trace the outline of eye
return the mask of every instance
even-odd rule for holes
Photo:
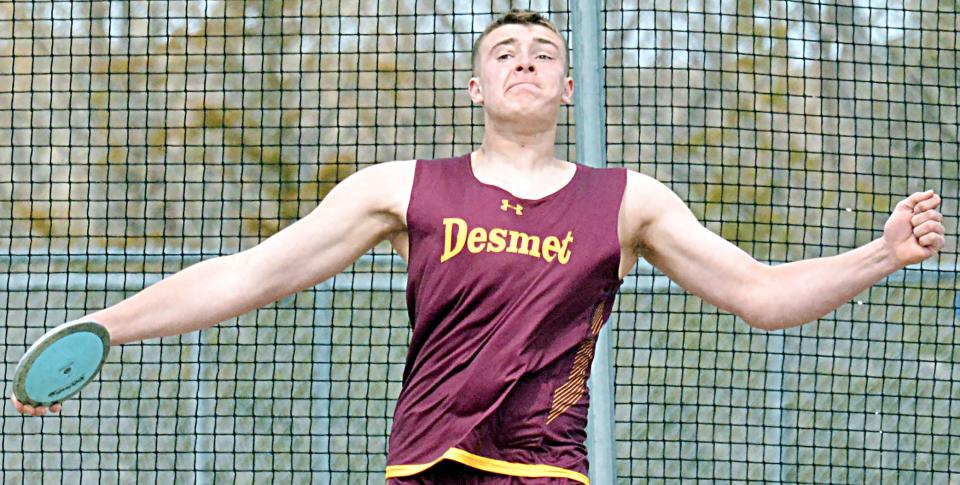
[[[500,54],[497,58],[499,60],[506,60],[511,57],[512,57],[512,54],[508,53],[502,53],[504,54]]]
[[[549,55],[545,54],[541,54],[537,57],[540,59],[547,60],[553,60],[553,57]]]

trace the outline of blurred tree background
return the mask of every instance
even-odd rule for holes
[[[246,1],[0,2],[0,278],[7,377],[28,344],[54,324],[108,305],[191,263],[250,247],[312,210],[337,182],[367,165],[388,160],[452,156],[474,149],[482,138],[482,113],[464,93],[470,74],[472,41],[495,14],[516,6],[544,11],[565,30],[570,10],[566,1]],[[820,2],[648,0],[604,3],[608,164],[640,170],[672,186],[707,226],[766,263],[833,254],[876,238],[893,204],[912,191],[932,188],[944,195],[948,232],[955,235],[958,191],[957,3],[921,0]],[[644,263],[626,280],[614,319],[618,473],[625,484],[647,479],[763,480],[795,482],[940,481],[960,472],[960,424],[956,332],[956,247],[952,237],[940,258],[897,274],[816,325],[764,335],[682,291]],[[101,378],[56,419],[23,420],[4,407],[1,481],[260,480],[362,483],[382,481],[387,437],[409,336],[403,262],[381,245],[340,277],[206,332],[115,348]],[[572,109],[563,110],[557,156],[575,159]]]

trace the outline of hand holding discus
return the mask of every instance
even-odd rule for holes
[[[21,359],[14,373],[12,403],[19,413],[37,416],[45,415],[48,409],[55,413],[60,411],[62,401],[76,394],[97,375],[106,359],[110,346],[109,332],[101,324],[88,320],[80,320],[60,325],[46,333],[31,346]]]

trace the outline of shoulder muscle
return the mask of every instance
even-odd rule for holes
[[[341,193],[349,194],[351,199],[364,205],[365,212],[375,215],[385,216],[395,219],[405,227],[405,216],[412,188],[416,164],[415,160],[385,162],[367,167],[349,176],[335,187],[327,197],[334,199],[340,198]]]
[[[666,218],[679,218],[684,219],[693,218],[691,211],[675,193],[664,184],[649,176],[630,170],[627,174],[627,181],[623,204],[623,233],[625,246],[644,252],[644,236],[649,227]]]

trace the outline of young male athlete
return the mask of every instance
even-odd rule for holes
[[[840,255],[768,267],[703,227],[674,192],[649,177],[623,169],[594,169],[553,158],[559,109],[572,100],[573,82],[567,75],[567,48],[556,28],[537,13],[512,11],[489,26],[474,47],[474,76],[467,87],[472,101],[484,108],[485,134],[479,150],[453,159],[389,162],[364,169],[341,182],[312,213],[250,250],[196,264],[89,318],[107,326],[114,344],[188,332],[208,327],[331,278],[380,241],[388,240],[409,265],[408,302],[413,332],[389,445],[388,483],[586,483],[587,461],[584,444],[588,400],[586,382],[596,336],[608,317],[621,280],[642,256],[690,292],[764,330],[787,328],[820,318],[891,273],[935,255],[945,245],[939,196],[930,191],[911,195],[896,206],[880,239]],[[47,410],[23,405],[11,398],[21,413],[40,415]]]

